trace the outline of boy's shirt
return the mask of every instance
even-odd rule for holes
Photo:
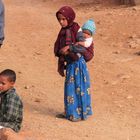
[[[21,100],[17,94],[16,95],[16,90],[13,88],[7,91],[8,92],[2,93],[0,94],[1,98],[0,107],[0,125],[6,127],[10,128],[17,132],[20,130],[23,117],[23,105]]]

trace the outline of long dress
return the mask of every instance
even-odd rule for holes
[[[65,108],[66,118],[72,121],[81,120],[85,120],[90,115],[92,115],[91,99],[90,86],[90,81],[89,74],[86,63],[83,57],[84,56],[81,56],[78,61],[72,62],[73,63],[68,63],[66,67],[66,77],[65,81],[64,98]]]

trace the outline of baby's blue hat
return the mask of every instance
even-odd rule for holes
[[[82,30],[89,30],[93,36],[94,32],[95,33],[96,28],[94,20],[90,19],[87,21],[86,21],[82,27]]]

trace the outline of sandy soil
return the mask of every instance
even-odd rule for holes
[[[79,3],[72,1],[71,2],[56,0],[51,1],[43,0],[4,0],[6,11],[6,17],[5,34],[6,38],[3,47],[0,51],[0,69],[2,70],[7,68],[14,69],[17,74],[17,80],[16,87],[19,94],[22,98],[24,103],[24,117],[23,126],[21,132],[31,136],[28,140],[109,140],[140,140],[140,111],[139,107],[140,103],[140,17],[140,6],[133,7],[117,6],[107,7],[97,4]],[[57,67],[57,60],[54,56],[53,51],[53,45],[60,27],[55,17],[55,13],[61,6],[68,4],[74,7],[77,15],[76,20],[80,25],[88,19],[93,17],[97,26],[97,32],[94,38],[95,44],[95,56],[93,60],[88,63],[91,78],[92,92],[92,102],[94,113],[94,115],[86,121],[77,122],[75,123],[62,119],[55,118],[55,114],[63,112],[63,88],[64,78],[61,78],[56,71]]]

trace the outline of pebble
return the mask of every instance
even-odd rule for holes
[[[29,89],[29,86],[24,86],[24,89]]]
[[[110,94],[114,95],[116,93],[113,92]]]
[[[133,54],[140,56],[140,51],[136,52]]]
[[[130,43],[132,44],[128,44],[128,47],[132,49],[136,49],[136,44],[134,43]]]
[[[123,75],[119,78],[124,79],[129,79],[131,77],[128,75]]]
[[[41,102],[40,99],[36,98],[35,101],[36,102],[40,103]]]
[[[114,81],[110,84],[115,85],[119,82],[118,81]]]
[[[119,52],[118,50],[111,53],[117,54],[120,54],[120,50]]]
[[[127,96],[127,99],[132,99],[133,97],[134,96],[131,95]]]

